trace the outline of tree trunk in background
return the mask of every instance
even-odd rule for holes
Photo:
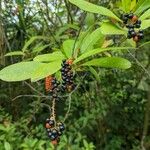
[[[0,16],[0,65],[5,65],[5,56],[4,58],[5,52],[5,48],[4,35],[4,31],[2,21],[2,16]],[[1,0],[0,3],[0,14],[2,14]]]

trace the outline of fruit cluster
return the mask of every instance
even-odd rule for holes
[[[46,119],[46,125],[45,125],[48,135],[48,136],[51,140],[54,145],[59,143],[60,137],[62,135],[65,128],[64,124],[62,122],[58,122],[56,125],[54,118],[53,117],[49,117],[51,118]]]
[[[73,60],[71,59],[67,60],[64,60],[62,64],[61,72],[62,78],[62,89],[61,87],[62,91],[66,91],[66,90],[70,92],[71,91],[74,89],[74,85],[73,81],[74,77],[71,66],[73,62]]]
[[[138,20],[138,17],[132,13],[127,13],[129,14],[124,14],[122,15],[122,19],[124,23],[128,29],[128,36],[126,37],[130,38],[128,39],[133,38],[134,41],[137,42],[141,39],[145,38],[144,37],[143,31],[142,30],[136,31],[135,28],[140,28],[141,26],[141,20]]]
[[[56,123],[56,114],[55,112],[56,102],[54,101],[58,100],[59,91],[69,91],[69,92],[73,90],[74,88],[73,77],[74,79],[73,72],[71,66],[73,62],[72,58],[67,60],[63,61],[61,70],[62,80],[62,84],[59,83],[55,77],[49,76],[45,78],[45,89],[48,94],[50,93],[52,96],[51,116],[51,117],[46,120],[46,124],[45,125],[48,135],[48,136],[51,140],[54,145],[59,143],[60,137],[62,134],[65,128],[64,124],[61,122]]]

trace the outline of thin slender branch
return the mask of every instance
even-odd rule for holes
[[[48,99],[52,97],[50,96],[46,96],[34,95],[19,95],[17,96],[10,101],[14,101],[18,99],[18,98],[25,97],[33,97],[40,98],[44,98]]]
[[[47,107],[49,111],[50,114],[51,112],[51,108],[48,104],[42,103],[41,104],[42,107]]]
[[[46,13],[47,19],[51,22],[54,27],[56,27],[56,25],[53,21],[49,15],[49,8],[47,0],[42,0],[43,4],[45,4],[46,8]]]
[[[148,132],[149,123],[150,117],[149,119],[150,111],[150,91],[148,91],[148,100],[146,104],[146,108],[145,115],[144,124],[142,137],[141,142],[141,148],[142,150],[146,150],[145,146],[144,145],[144,141],[146,137]]]
[[[137,87],[138,87],[142,80],[145,74],[145,72],[142,72],[138,80],[137,81],[136,85],[134,86]],[[143,67],[147,70],[148,69],[150,65],[150,60],[147,65],[145,66],[147,67]]]
[[[141,64],[137,58],[135,58],[135,57],[130,51],[129,49],[128,52],[137,63],[143,70],[144,72],[145,70],[145,74],[146,73],[149,78],[150,76],[150,74],[148,70]]]
[[[80,82],[70,94],[69,93],[68,100],[68,109],[65,115],[63,122],[65,122],[69,115],[71,108],[72,99],[72,95],[79,87],[81,83],[82,82]],[[81,80],[82,81],[86,76],[87,74],[86,72],[85,74]]]
[[[31,89],[38,94],[44,96],[44,94],[43,94],[37,90],[31,85],[27,82],[26,81],[24,82],[29,88],[30,86],[30,90]]]
[[[80,27],[80,28],[77,35],[74,43],[72,52],[72,56],[74,56],[76,44],[79,37],[81,31],[83,27],[83,24],[85,19],[86,13],[84,13],[81,20]]]
[[[64,0],[68,14],[68,24],[70,21],[72,25],[73,24],[73,20],[70,9],[68,2],[65,0]]]
[[[47,21],[47,20],[44,15],[41,7],[40,6],[40,2],[38,1],[39,6],[41,13],[42,11],[43,18],[46,24],[47,28],[47,29],[54,40],[59,46],[60,48],[60,45],[56,38],[55,37],[53,33],[50,29],[50,27]],[[51,22],[53,26],[57,26],[55,24]],[[49,22],[51,20],[50,18]],[[49,15],[49,14],[48,13],[48,15]]]

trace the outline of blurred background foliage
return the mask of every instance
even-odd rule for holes
[[[149,89],[150,79],[149,69],[150,63],[150,56],[149,45],[146,45],[136,51],[131,51],[121,54],[132,62],[132,68],[124,71],[113,69],[104,69],[100,68],[96,69],[98,75],[96,81],[94,75],[87,71],[77,74],[76,84],[79,85],[76,91],[70,94],[68,99],[65,97],[57,103],[57,113],[58,119],[63,120],[66,114],[67,119],[65,120],[66,130],[57,148],[59,150],[129,150],[150,149],[149,123],[150,93]],[[53,50],[61,48],[62,42],[67,39],[76,38],[81,27],[83,32],[91,26],[95,22],[103,20],[103,16],[85,13],[72,5],[66,0],[1,0],[0,7],[0,69],[8,65],[25,60],[31,60],[39,54],[48,53]],[[34,83],[28,81],[9,83],[0,80],[0,150],[50,150],[54,149],[49,140],[46,134],[44,126],[45,119],[49,116],[49,109],[50,99],[45,95],[44,88],[44,82],[42,80]],[[36,36],[40,36],[49,37],[49,39],[40,38],[35,40],[27,49],[24,56],[20,55],[13,57],[5,57],[5,53],[21,50],[27,41]],[[104,6],[110,9],[114,9],[117,5],[115,0],[91,0],[90,2]],[[149,41],[150,30],[145,30],[145,38],[140,44]],[[117,36],[110,37],[117,46],[121,39]],[[82,17],[85,17],[84,22],[81,22]],[[80,77],[84,75],[84,80]]]

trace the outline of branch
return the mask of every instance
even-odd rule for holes
[[[146,148],[144,146],[144,141],[146,137],[148,132],[149,123],[150,117],[149,119],[150,111],[150,90],[148,93],[148,100],[146,104],[146,108],[145,115],[144,124],[142,137],[141,142],[141,148],[142,150],[146,150]]]
[[[75,88],[68,96],[68,109],[65,115],[63,122],[65,122],[69,115],[71,109],[72,95],[79,87],[81,83],[81,81]],[[87,73],[85,73],[85,74],[82,79],[82,80],[86,77]]]
[[[34,95],[19,95],[17,96],[10,101],[14,101],[18,99],[18,98],[25,97],[33,97],[40,98],[44,98],[48,99],[52,97],[50,96],[46,96]]]
[[[31,89],[38,94],[44,96],[44,94],[43,94],[37,90],[31,85],[27,82],[26,81],[24,82],[29,88],[30,86],[30,90]]]
[[[66,0],[64,0],[68,14],[68,18],[67,16],[68,20],[68,24],[70,21],[72,25],[73,24],[73,20],[70,9],[69,5]],[[70,18],[70,19],[69,20],[69,18]]]

